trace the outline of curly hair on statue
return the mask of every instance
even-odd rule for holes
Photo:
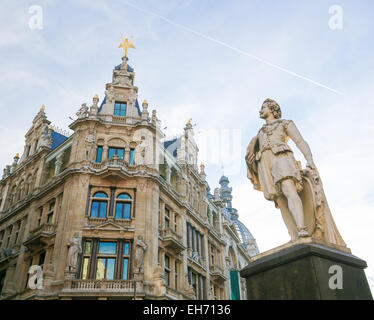
[[[263,104],[267,104],[268,108],[272,111],[274,116],[276,119],[280,119],[282,114],[281,111],[280,107],[276,101],[268,98],[263,103]]]

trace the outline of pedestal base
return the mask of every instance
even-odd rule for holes
[[[268,255],[263,255],[245,267],[239,274],[246,279],[247,295],[247,300],[299,300],[303,299],[314,300],[345,300],[349,299],[364,300],[373,300],[372,295],[364,271],[367,266],[366,262],[350,254],[319,244],[310,243],[306,244],[298,244]]]

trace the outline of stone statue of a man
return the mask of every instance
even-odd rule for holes
[[[69,243],[68,244],[69,249],[68,252],[68,259],[67,257],[68,263],[68,269],[71,271],[76,271],[78,256],[82,251],[81,242],[81,237],[80,235],[77,231],[72,238],[71,238]]]
[[[275,100],[265,99],[260,111],[260,117],[266,121],[258,133],[251,141],[247,150],[246,158],[248,177],[253,184],[255,189],[263,192],[266,199],[273,201],[281,210],[284,221],[293,240],[302,237],[315,237],[330,243],[346,246],[337,229],[330,213],[319,176],[312,155],[310,148],[299,132],[293,121],[281,119],[281,109]],[[287,142],[290,137],[305,157],[307,164],[307,168],[302,170],[300,163],[295,160],[293,153]]]
[[[135,244],[135,259],[134,264],[136,272],[137,271],[141,271],[142,267],[143,269],[144,256],[147,246],[143,241],[143,237],[140,235],[139,235]]]

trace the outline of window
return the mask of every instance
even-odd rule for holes
[[[5,248],[8,248],[10,246],[10,242],[13,230],[13,226],[11,225],[8,229],[7,241],[6,242]]]
[[[162,203],[160,199],[159,200],[158,216],[158,220],[159,230],[161,227],[161,211]]]
[[[83,259],[81,275],[82,273],[82,279],[88,279],[89,270],[89,266],[92,244],[93,243],[89,240],[90,241],[85,241],[84,245],[83,254]]]
[[[108,196],[103,192],[96,192],[93,197],[94,200],[92,201],[90,217],[95,218],[105,218],[107,213],[108,201]]]
[[[36,140],[34,147],[34,153],[37,151],[38,143],[40,141]]]
[[[119,148],[109,147],[108,152],[108,159],[113,159],[114,155],[117,155],[119,159],[124,159],[124,150],[123,148]]]
[[[30,188],[30,183],[28,182],[27,184],[26,182],[24,195],[27,196],[29,194]]]
[[[170,227],[170,213],[169,209],[165,207],[164,223],[164,228],[167,229]]]
[[[123,257],[122,276],[122,280],[128,280],[129,274],[129,269],[130,251],[130,242],[126,241],[125,243],[124,241]]]
[[[39,256],[39,261],[38,265],[42,267],[43,267],[45,260],[45,255],[46,255],[45,251],[42,251]]]
[[[187,223],[187,247],[190,248],[191,248],[191,227],[190,223]]]
[[[204,257],[204,247],[203,234],[202,234],[198,231],[189,223],[187,223],[187,247],[190,248],[193,252],[197,252],[200,256]]]
[[[38,222],[37,226],[40,226],[41,225],[41,221],[43,213],[43,207],[40,207],[39,209],[39,213],[37,222]]]
[[[18,242],[19,233],[21,226],[21,221],[18,221],[16,224],[15,240],[15,244],[19,243]]]
[[[0,231],[0,250],[2,247],[3,241],[5,233],[5,230],[1,230],[3,231]]]
[[[95,239],[86,239],[84,243],[80,275],[81,279],[87,279],[110,280],[118,279],[127,280],[130,278],[130,272],[131,242],[128,240],[121,240],[115,241]]]
[[[178,265],[179,267],[178,261],[175,261],[175,271],[174,269],[175,273],[175,289],[178,290]]]
[[[206,283],[205,278],[200,274],[196,272],[190,267],[188,267],[188,279],[189,283],[194,289],[197,299],[202,300],[202,299],[206,299],[206,292],[205,287]]]
[[[170,272],[171,274],[170,265],[170,260],[169,256],[165,255],[165,261],[164,259],[165,264],[164,269],[165,267],[165,281],[167,286],[170,286]]]
[[[130,160],[129,164],[131,165],[135,165],[135,149],[130,149]]]
[[[115,101],[114,111],[114,115],[119,116],[126,116],[126,103],[116,102]]]
[[[126,193],[121,193],[123,194],[118,195],[116,199],[116,205],[115,218],[118,219],[131,219],[132,199],[130,195]]]
[[[101,163],[102,159],[103,148],[102,146],[98,146],[97,148],[96,163]]]
[[[116,255],[117,251],[117,242],[99,242],[99,246],[98,253],[96,268],[96,279],[102,279],[113,280],[115,276]]]
[[[47,214],[47,224],[52,224],[54,211],[55,202],[51,202],[53,203],[50,203],[49,208],[49,210]]]
[[[177,232],[178,222],[177,224],[178,220],[178,216],[175,212],[174,214],[174,231]]]
[[[210,263],[212,266],[215,265],[215,254],[216,250],[214,246],[212,245],[211,244],[210,257]]]

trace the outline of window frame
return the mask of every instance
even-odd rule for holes
[[[116,278],[116,270],[118,259],[119,241],[116,240],[112,241],[104,239],[98,241],[97,253],[95,259],[95,273],[94,271],[95,276],[95,280],[115,280]],[[114,254],[110,253],[100,253],[100,244],[102,243],[115,243],[116,245],[116,251]],[[105,259],[104,276],[104,278],[97,278],[97,274],[98,264],[99,259]],[[113,279],[108,279],[106,273],[107,275],[108,265],[108,260],[110,259],[114,259],[113,275]]]
[[[96,155],[96,157],[95,162],[98,163],[102,163],[103,150],[103,146],[99,145],[101,146],[97,146]],[[100,154],[99,152],[100,149]]]
[[[127,102],[115,101],[114,105],[114,109],[113,114],[115,116],[119,116],[123,117],[127,116]],[[120,113],[124,111],[124,114],[122,114]],[[124,105],[124,109],[123,111],[123,107]],[[116,107],[119,106],[119,108]]]
[[[90,198],[90,203],[89,218],[98,219],[105,219],[108,217],[110,200],[106,192],[99,190],[100,191],[95,191],[91,197]],[[92,216],[92,212],[94,203],[98,203],[97,211],[97,215],[96,217]],[[101,210],[101,204],[103,203],[107,204],[106,205],[105,215],[103,216],[104,217],[100,216]],[[98,193],[102,193],[106,195],[106,198],[102,197],[94,196],[98,194]]]
[[[134,202],[133,197],[127,192],[119,192],[115,198],[114,203],[115,212],[114,213],[114,218],[118,220],[131,220],[133,216],[133,212]],[[130,206],[130,214],[128,218],[125,218],[125,214],[126,210],[125,211],[126,206],[124,205],[129,204]],[[120,204],[122,205],[122,213],[118,218],[117,215],[117,205]],[[122,195],[126,195],[130,198],[128,199],[122,199],[118,198]]]
[[[165,282],[166,286],[170,287],[171,285],[171,277],[170,279],[171,272],[170,261],[171,259],[169,255],[165,254],[164,257],[164,266]]]
[[[133,165],[131,166],[135,165],[135,148],[130,148],[129,157],[129,165]]]

